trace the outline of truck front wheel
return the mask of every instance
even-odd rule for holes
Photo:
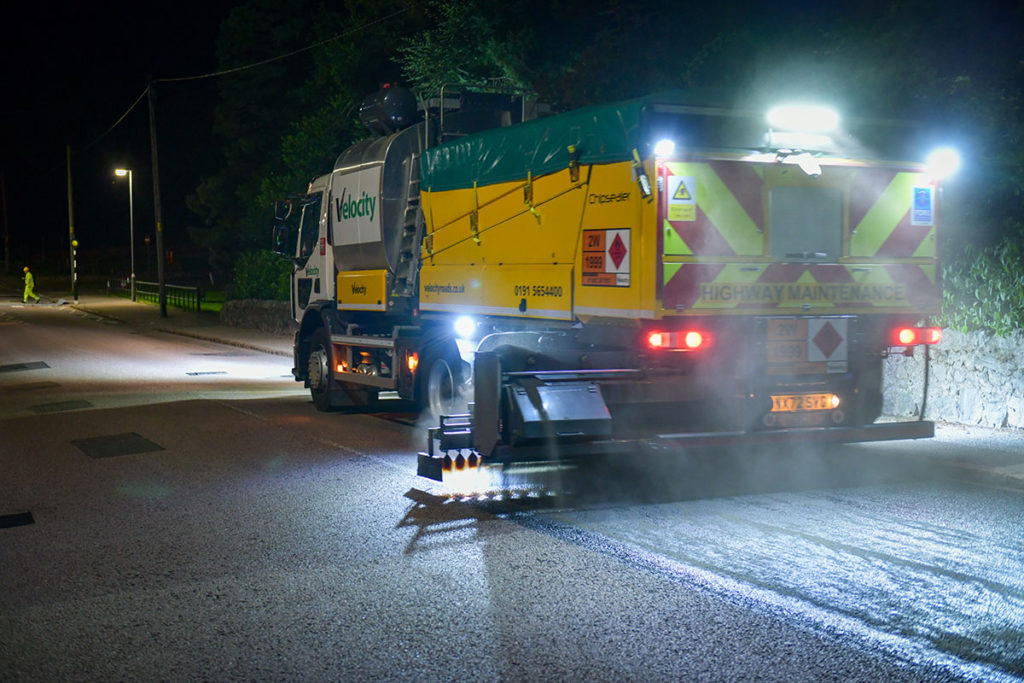
[[[318,411],[328,412],[337,407],[332,405],[330,395],[333,382],[333,354],[328,334],[323,327],[315,331],[312,337],[308,365],[308,380],[312,400]]]

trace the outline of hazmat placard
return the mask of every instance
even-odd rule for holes
[[[607,229],[605,230],[584,230],[582,249],[582,284],[586,286],[607,286],[630,287],[630,229]]]

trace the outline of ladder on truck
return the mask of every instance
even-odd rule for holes
[[[415,296],[417,292],[417,279],[419,260],[419,248],[422,241],[424,226],[423,216],[420,210],[420,154],[416,153],[410,156],[406,161],[409,166],[406,170],[408,181],[406,185],[405,208],[402,223],[402,235],[397,263],[394,274],[395,278],[391,293],[392,297],[406,298]]]

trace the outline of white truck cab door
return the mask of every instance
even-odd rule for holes
[[[310,305],[316,302],[331,299],[333,290],[333,254],[329,244],[328,227],[329,222],[322,206],[322,195],[317,195],[303,205],[296,250],[296,265],[292,279],[292,294],[296,320],[301,320],[304,312]]]

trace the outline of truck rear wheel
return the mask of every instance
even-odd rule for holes
[[[467,409],[464,393],[464,385],[465,381],[462,361],[455,349],[446,349],[441,347],[427,353],[422,368],[423,373],[420,377],[418,396],[418,405],[421,410],[428,411],[433,417],[462,413]]]
[[[333,349],[328,332],[324,327],[314,331],[311,341],[308,368],[308,379],[311,397],[316,409],[322,412],[331,412],[342,408],[361,407],[369,407],[375,405],[378,397],[378,390],[371,388],[365,388],[352,384],[336,382],[334,371],[336,363],[333,354]]]

